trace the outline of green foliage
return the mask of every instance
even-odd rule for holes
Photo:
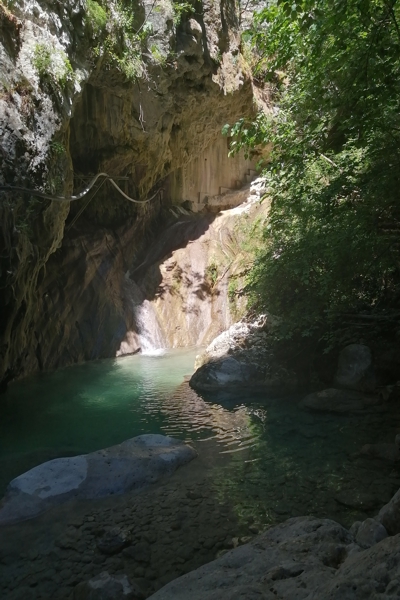
[[[101,35],[105,31],[108,19],[108,16],[106,11],[99,3],[94,0],[87,0],[87,18],[94,37]]]
[[[0,4],[1,4],[10,10],[12,10],[16,7],[17,1],[18,0],[4,0],[2,3],[0,0]]]
[[[270,118],[261,113],[252,124],[242,120],[232,127],[226,126],[224,131],[235,137],[230,149],[235,152],[244,147],[249,151],[259,144],[273,142],[272,160],[266,171],[272,205],[270,216],[249,280],[248,291],[253,305],[284,317],[287,337],[297,332],[307,337],[347,312],[365,311],[372,312],[400,304],[400,247],[397,238],[400,230],[400,9],[394,0],[297,0],[268,7],[256,16],[252,40],[263,59],[264,74],[273,87],[278,108]]]
[[[64,156],[66,153],[66,149],[64,144],[60,142],[54,141],[50,143],[50,148],[53,155],[58,156]]]
[[[50,46],[50,45],[37,43],[34,49],[32,63],[38,74],[41,81],[44,85],[48,84],[52,91],[56,93],[61,89],[65,90],[69,84],[74,83],[74,72],[68,57],[64,51]]]
[[[229,145],[230,155],[235,155],[239,150],[244,149],[245,158],[252,158],[255,149],[264,146],[268,139],[269,131],[269,121],[266,115],[260,112],[253,121],[243,118],[239,119],[234,125],[225,124],[222,130],[222,134],[230,137]]]
[[[131,3],[126,0],[119,0],[111,7],[107,4],[103,6],[93,0],[87,0],[87,23],[90,33],[98,42],[93,51],[94,57],[100,58],[124,74],[127,80],[133,80],[143,75],[145,68],[142,56],[147,40],[152,31],[151,23],[146,21],[136,30],[135,25],[135,17]]]
[[[218,265],[213,258],[210,263],[206,268],[205,273],[205,277],[206,279],[209,283],[212,288],[215,286],[218,280]]]
[[[153,58],[155,62],[161,65],[165,65],[167,61],[167,56],[162,53],[160,49],[156,44],[152,44],[150,48],[150,51]]]
[[[234,303],[236,299],[237,289],[237,280],[231,277],[229,281],[228,288],[228,298],[231,303]]]
[[[34,54],[32,62],[40,77],[46,76],[51,69],[52,65],[52,50],[49,46],[42,44],[36,44],[34,50]]]
[[[190,15],[194,10],[194,8],[191,3],[184,0],[174,0],[172,3],[174,17],[173,19],[175,26],[179,24],[184,16]]]

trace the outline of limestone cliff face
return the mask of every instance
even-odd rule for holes
[[[191,199],[189,178],[199,166],[188,164],[214,154],[221,145],[221,126],[253,111],[252,82],[240,53],[234,2],[207,1],[194,3],[194,11],[176,24],[171,3],[165,0],[156,12],[148,0],[132,2],[137,29],[145,22],[151,23],[151,33],[141,47],[141,69],[131,81],[118,66],[92,50],[98,42],[88,24],[88,8],[85,0],[69,0],[63,3],[50,0],[17,0],[8,8],[0,1],[0,183],[42,189],[65,196],[97,171],[105,171],[116,177],[124,176],[124,190],[136,198],[162,187],[154,202],[140,207],[126,202],[105,184],[77,219],[81,206],[44,201],[28,194],[0,193],[0,286],[0,381],[4,382],[29,372],[114,354],[132,324],[124,308],[126,268],[157,231],[162,231],[171,215],[167,209],[169,205]],[[250,165],[240,158],[235,164],[233,182],[225,187],[237,186],[237,179],[244,181]],[[218,177],[211,182],[215,189],[226,185]],[[116,10],[114,2],[108,2],[109,10]]]
[[[141,264],[127,273],[125,288],[125,310],[136,315],[135,329],[128,331],[117,354],[133,352],[144,345],[169,348],[205,345],[243,316],[246,309],[246,301],[242,291],[245,281],[245,274],[248,268],[250,255],[243,246],[244,231],[251,228],[255,222],[266,218],[269,206],[268,202],[259,203],[264,191],[264,180],[260,179],[240,190],[225,195],[223,201],[230,204],[230,208],[220,212],[200,215],[183,215],[162,233],[157,243],[152,245]]]

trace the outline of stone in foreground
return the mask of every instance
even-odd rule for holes
[[[222,557],[170,583],[150,597],[151,600],[228,600],[242,599],[249,600],[349,600],[373,600],[396,597],[400,592],[400,536],[385,539],[364,551],[355,543],[352,535],[340,525],[330,520],[311,517],[300,517],[291,519],[266,531],[252,542],[229,552]]]
[[[156,481],[164,475],[170,474],[180,466],[187,463],[197,456],[196,451],[181,441],[161,435],[147,434],[130,439],[118,445],[88,454],[69,458],[61,458],[49,461],[34,468],[11,481],[0,505],[0,524],[12,523],[31,518],[54,506],[72,499],[91,499],[120,494],[133,490],[137,490]]]

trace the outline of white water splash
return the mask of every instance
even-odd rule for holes
[[[136,322],[138,330],[138,336],[142,353],[142,354],[150,356],[156,356],[164,353],[166,348],[168,347],[154,308],[148,300],[144,300],[142,304],[136,307],[135,312]]]

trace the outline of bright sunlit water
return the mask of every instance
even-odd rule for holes
[[[355,498],[360,494],[376,497],[376,505],[383,504],[382,489],[388,496],[399,482],[392,465],[375,464],[371,459],[355,456],[364,444],[391,440],[400,421],[395,413],[358,416],[339,416],[308,413],[297,408],[298,398],[278,399],[243,392],[234,396],[226,394],[204,398],[192,391],[183,378],[192,373],[196,350],[172,350],[153,356],[140,355],[94,362],[24,379],[11,385],[0,403],[0,486],[1,493],[12,478],[41,462],[55,457],[84,453],[109,446],[143,433],[163,433],[194,443],[199,451],[208,453],[217,493],[224,499],[230,498],[240,513],[250,512],[261,522],[270,522],[298,514],[313,514],[333,517],[347,523],[373,509],[346,506],[336,500],[336,496]]]

